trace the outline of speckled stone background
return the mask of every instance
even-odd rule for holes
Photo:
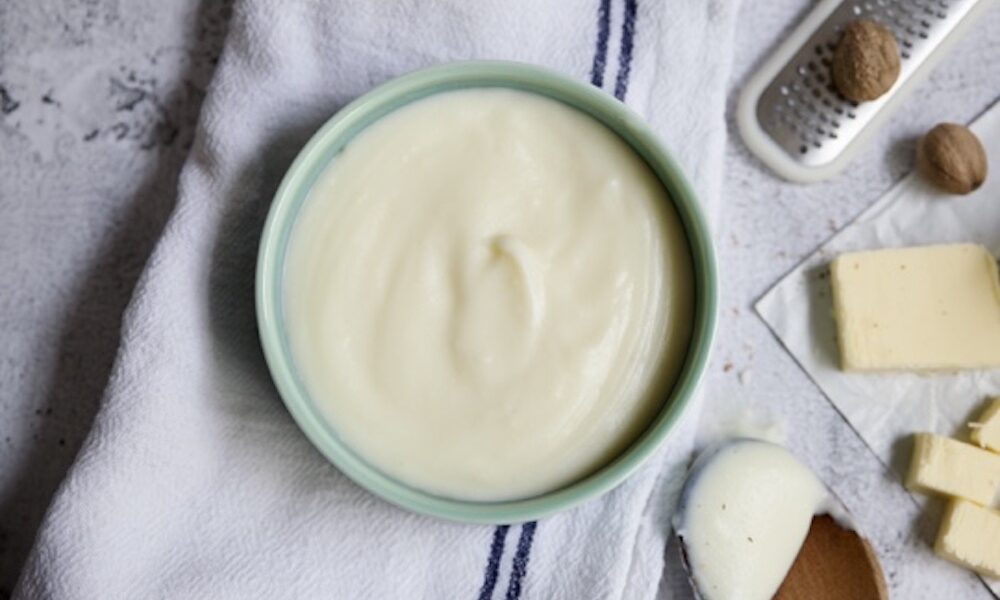
[[[49,500],[80,445],[99,403],[115,354],[122,310],[174,203],[176,179],[191,141],[200,105],[226,31],[230,3],[192,0],[0,0],[0,565],[0,600],[9,595]],[[730,117],[724,209],[715,232],[724,281],[719,339],[705,390],[704,437],[709,437],[719,419],[738,413],[764,414],[788,423],[790,446],[831,484],[880,551],[894,598],[988,598],[987,589],[973,576],[932,558],[928,544],[936,525],[933,512],[920,509],[783,350],[750,306],[784,273],[877,198],[912,167],[913,139],[938,120],[968,121],[1000,97],[1000,9],[994,8],[958,45],[847,172],[826,183],[805,187],[783,183],[766,172],[741,143]],[[787,30],[810,8],[807,0],[745,1],[737,34],[729,107],[731,114],[739,85]],[[664,596],[685,596],[683,580],[674,573],[665,579]]]
[[[0,5],[0,575],[0,598],[8,598],[48,503],[75,454],[96,411],[115,356],[121,315],[143,266],[173,206],[177,176],[191,143],[199,108],[225,35],[230,3],[189,0],[1,0]]]

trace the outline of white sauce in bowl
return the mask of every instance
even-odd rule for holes
[[[693,281],[687,239],[665,190],[641,158],[621,139],[587,115],[543,96],[503,89],[475,89],[438,94],[398,109],[361,132],[322,174],[296,220],[285,264],[284,313],[294,361],[306,390],[344,441],[372,465],[409,485],[452,498],[493,501],[527,497],[556,489],[583,477],[621,453],[658,412],[686,357],[693,311]]]

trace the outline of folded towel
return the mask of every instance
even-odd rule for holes
[[[425,1],[371,2],[238,0],[226,45],[201,114],[196,140],[181,176],[177,206],[145,270],[126,315],[118,359],[94,427],[48,513],[15,594],[18,598],[473,598],[654,598],[662,576],[669,515],[690,450],[698,404],[694,403],[663,449],[626,483],[598,500],[539,522],[493,527],[449,523],[401,511],[356,486],[316,453],[288,416],[270,381],[256,336],[252,286],[258,238],[270,200],[284,171],[313,130],[347,102],[389,78],[428,65],[468,58],[508,59],[540,64],[605,89],[645,116],[687,170],[711,214],[719,189],[725,132],[723,111],[736,3],[727,0]]]

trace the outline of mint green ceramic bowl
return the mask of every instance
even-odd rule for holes
[[[663,148],[642,120],[619,102],[595,88],[530,65],[496,62],[465,62],[430,68],[401,77],[378,87],[342,109],[317,132],[298,155],[278,188],[262,235],[257,266],[256,303],[260,338],[273,379],[290,413],[311,442],[348,477],[375,494],[403,508],[450,520],[486,523],[506,523],[532,520],[570,507],[616,487],[664,442],[695,391],[706,365],[716,317],[717,279],[711,238],[694,193],[677,164]],[[325,420],[296,373],[283,320],[283,267],[293,222],[319,175],[355,135],[383,116],[408,103],[439,92],[480,87],[505,87],[548,96],[589,114],[625,139],[647,162],[669,192],[684,225],[693,259],[696,295],[692,340],[683,370],[656,417],[642,435],[614,461],[572,485],[529,499],[489,503],[457,500],[436,496],[396,481],[362,459],[339,439],[335,429]]]

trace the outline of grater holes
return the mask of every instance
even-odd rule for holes
[[[761,99],[756,108],[756,114],[763,129],[793,161],[807,167],[826,165],[849,147],[852,140],[878,113],[878,104],[853,105],[833,88],[832,63],[844,30],[853,19],[861,18],[877,22],[891,31],[899,45],[899,56],[902,60],[901,77],[907,77],[929,51],[930,44],[939,38],[939,27],[943,33],[953,27],[959,16],[958,6],[964,12],[967,0],[942,2],[935,0],[852,0],[844,3],[828,16],[824,26],[813,33],[806,43],[790,55],[761,94]]]
[[[938,8],[933,4],[938,0],[852,0],[842,8],[842,14],[848,18],[834,29],[835,33],[813,39],[808,45],[800,49],[795,61],[785,67],[781,81],[773,82],[770,93],[771,109],[760,113],[761,119],[774,123],[772,129],[790,153],[810,155],[801,159],[806,162],[821,160],[853,134],[859,123],[869,118],[865,108],[849,101],[836,90],[831,77],[832,60],[844,28],[852,12],[889,28],[897,38],[904,59],[917,54],[920,32],[936,22],[933,14]],[[935,7],[929,12],[925,9],[929,6]]]
[[[904,0],[893,0],[893,3],[901,16],[912,18],[913,12],[913,5],[912,1],[908,2]]]

